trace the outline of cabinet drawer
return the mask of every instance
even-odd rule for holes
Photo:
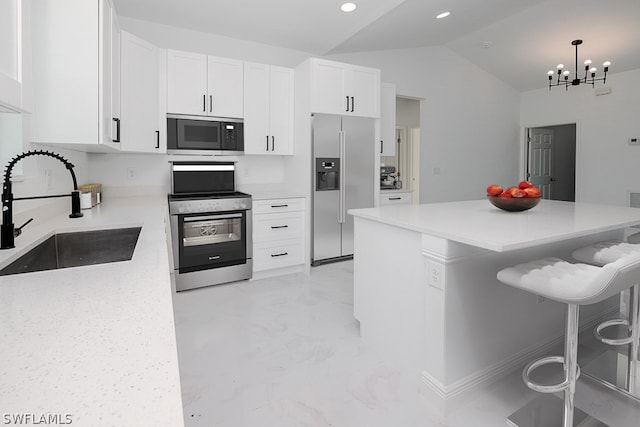
[[[253,261],[254,271],[258,271],[285,267],[297,265],[304,263],[303,247],[301,238],[293,240],[285,241],[275,243],[259,243],[254,245]]]
[[[274,241],[292,239],[296,239],[304,236],[303,223],[304,225],[304,213],[301,211],[298,212],[278,213],[253,215],[253,238],[254,242]]]
[[[407,204],[411,204],[412,200],[412,196],[411,193],[392,193],[388,194],[382,193],[380,196],[380,205],[384,205]]]
[[[252,208],[254,215],[259,214],[265,214],[294,211],[303,211],[305,207],[305,202],[304,198],[289,198],[287,199],[278,199],[258,200],[254,200]]]

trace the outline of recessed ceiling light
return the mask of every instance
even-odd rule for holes
[[[448,16],[452,13],[448,11],[440,13],[436,17],[436,19],[440,19],[448,17]]]
[[[357,6],[356,4],[349,2],[342,4],[340,8],[343,12],[351,12],[355,10],[356,10]]]

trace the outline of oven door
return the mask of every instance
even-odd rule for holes
[[[216,213],[187,215],[177,215],[178,243],[178,268],[181,273],[241,264],[245,264],[247,260],[247,211],[230,211]]]

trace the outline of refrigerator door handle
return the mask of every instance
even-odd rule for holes
[[[346,222],[346,215],[345,211],[346,201],[346,190],[345,186],[346,180],[346,172],[345,168],[346,164],[346,148],[345,144],[346,140],[344,131],[339,131],[339,156],[340,160],[339,179],[339,204],[338,221],[342,224]]]

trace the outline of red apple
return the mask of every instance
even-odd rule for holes
[[[503,188],[499,185],[495,184],[492,184],[487,187],[487,195],[492,196],[498,196],[503,192]]]
[[[520,189],[517,187],[510,187],[504,192],[508,192],[513,198],[521,198],[525,197],[525,193]]]
[[[518,186],[518,188],[522,190],[522,189],[529,188],[533,187],[534,185],[534,184],[528,181],[521,181]]]
[[[534,187],[529,187],[522,190],[526,195],[526,197],[533,198],[539,198],[541,195],[541,191],[538,187],[532,186]]]

